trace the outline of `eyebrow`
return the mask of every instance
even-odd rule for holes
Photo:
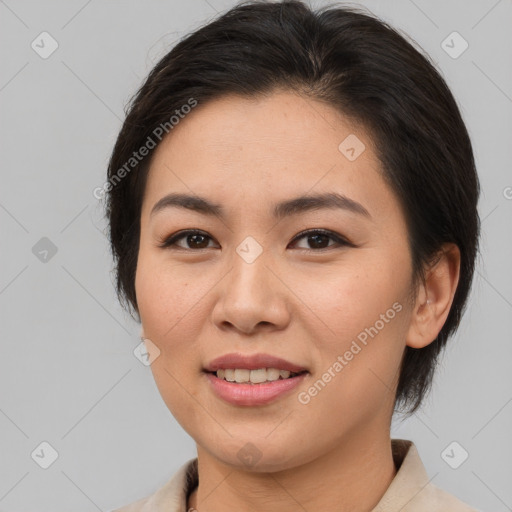
[[[273,216],[277,219],[281,219],[285,217],[299,214],[314,210],[323,209],[343,209],[371,219],[371,215],[363,205],[341,194],[332,192],[326,193],[300,196],[292,199],[286,200],[274,205]],[[223,207],[220,204],[214,203],[205,198],[198,196],[179,193],[170,193],[156,202],[151,211],[150,217],[165,209],[175,207],[195,211],[202,214],[224,218],[225,214]]]

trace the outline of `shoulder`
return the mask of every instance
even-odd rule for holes
[[[443,511],[448,510],[451,512],[481,512],[455,496],[440,488],[433,484],[429,483],[422,492],[420,492],[415,500],[412,508],[406,508],[403,512],[416,510],[421,511]]]
[[[108,512],[142,512],[147,510],[147,504],[151,496],[148,496],[130,504],[121,507]]]
[[[446,511],[455,512],[480,512],[455,496],[433,484],[428,476],[417,449],[412,441],[400,439],[392,439],[392,446],[393,457],[398,470],[387,491],[372,512],[388,512],[392,510],[399,510],[403,512],[442,512]]]
[[[167,482],[154,493],[122,507],[114,509],[108,512],[181,512],[186,509],[187,494],[197,482],[197,458],[189,460],[181,466]]]

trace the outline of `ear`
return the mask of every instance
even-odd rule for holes
[[[406,339],[406,345],[415,348],[422,348],[434,341],[441,330],[448,316],[459,280],[460,268],[460,251],[457,245],[450,243],[443,245],[434,261],[425,272],[426,276],[424,282],[419,286],[409,328]]]

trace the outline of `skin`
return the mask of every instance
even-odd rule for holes
[[[187,504],[201,512],[310,510],[369,511],[376,505],[397,473],[391,453],[390,426],[400,362],[406,345],[421,348],[434,340],[447,317],[458,281],[460,257],[457,247],[447,244],[437,264],[428,270],[425,283],[414,289],[405,219],[398,200],[383,178],[369,135],[330,106],[285,90],[258,98],[227,96],[196,106],[156,148],[150,168],[141,214],[141,233],[135,286],[143,334],[161,351],[151,367],[159,391],[171,413],[196,442],[200,482]],[[213,358],[230,352],[272,354],[308,368],[309,374],[299,388],[264,406],[234,406],[214,395],[202,369]],[[322,209],[305,212],[276,221],[272,216],[272,204],[304,194],[336,191],[365,206],[372,218],[341,209]],[[403,307],[307,405],[297,399],[348,350],[360,332],[371,326],[397,302]],[[169,192],[193,193],[220,204],[226,209],[226,219],[174,207],[149,215],[154,204]],[[349,134],[355,134],[367,147],[355,161],[349,161],[337,147]],[[198,242],[184,237],[174,247],[162,248],[157,245],[177,231],[198,228],[208,236]],[[260,256],[249,265],[235,250],[250,235],[264,248]],[[313,228],[334,231],[356,246],[340,245],[332,238],[295,238],[300,231]],[[257,447],[260,460],[249,468],[236,454],[249,442]]]

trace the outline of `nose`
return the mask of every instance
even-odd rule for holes
[[[220,329],[225,331],[230,330],[238,331],[247,334],[253,334],[259,331],[268,331],[285,329],[290,320],[290,304],[286,286],[282,282],[278,274],[269,261],[263,254],[250,264],[237,254],[234,255],[232,268],[219,284],[218,298],[213,309],[212,317],[215,324]]]

